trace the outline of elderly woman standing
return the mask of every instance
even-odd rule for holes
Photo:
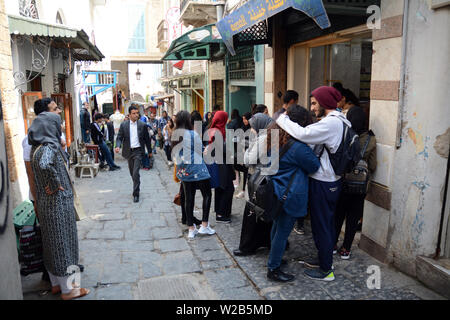
[[[35,178],[37,197],[37,206],[39,214],[39,221],[41,228],[43,247],[44,264],[49,273],[53,294],[61,292],[62,299],[69,300],[87,295],[90,291],[84,288],[74,287],[69,279],[71,272],[69,267],[77,266],[79,258],[75,208],[74,199],[70,178],[65,166],[65,159],[62,153],[60,141],[61,133],[61,120],[59,116],[50,112],[43,112],[36,117],[29,129],[28,134],[29,143],[32,147],[31,163]]]

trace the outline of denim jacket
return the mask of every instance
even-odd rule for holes
[[[202,149],[203,145],[199,135],[195,131],[191,130],[186,130],[183,136],[183,140],[180,144],[175,146],[176,150],[182,143],[182,148],[179,152],[179,157],[175,157],[175,158],[177,168],[176,177],[182,181],[189,182],[205,180],[210,179],[210,175],[203,158],[202,153]],[[183,149],[190,150],[190,155],[183,155]]]

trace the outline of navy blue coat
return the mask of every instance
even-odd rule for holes
[[[303,143],[296,140],[293,144],[280,160],[279,165],[279,169],[276,175],[272,176],[274,184],[275,193],[280,200],[286,191],[287,187],[292,176],[296,174],[284,204],[284,209],[287,214],[294,217],[304,217],[307,213],[308,191],[308,175],[317,171],[320,166],[319,160],[310,147]]]

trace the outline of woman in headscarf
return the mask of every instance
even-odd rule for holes
[[[255,253],[258,248],[265,247],[270,248],[271,244],[271,239],[270,235],[272,227],[272,222],[266,222],[257,218],[254,212],[250,211],[249,205],[246,205],[244,212],[241,233],[239,248],[232,253],[237,256],[246,256],[255,254]],[[262,134],[261,130],[267,128],[273,120],[269,116],[263,113],[259,113],[254,115],[248,120],[255,140],[251,141],[249,149],[245,152],[244,161],[249,168],[249,180],[252,173],[254,173],[255,167],[260,165],[258,159],[258,144],[260,147],[265,145],[266,133]]]
[[[223,111],[216,111],[213,118],[209,132],[209,144],[215,142],[215,135],[220,134],[223,138],[224,145],[223,150],[223,164],[217,164],[219,173],[219,187],[215,188],[215,199],[214,204],[216,215],[216,222],[221,223],[231,223],[231,213],[234,190],[233,182],[235,179],[235,173],[232,164],[226,164],[226,154],[225,150],[226,132],[226,126],[228,119],[228,114]]]
[[[72,272],[71,268],[78,265],[79,259],[76,217],[73,192],[69,174],[65,166],[66,159],[63,155],[60,142],[61,132],[61,119],[57,114],[50,112],[43,112],[36,117],[28,131],[28,142],[32,145],[31,162],[35,178],[37,197],[37,205],[42,236],[44,265],[48,271],[52,285],[52,293],[56,294],[60,292],[62,299],[67,300],[78,298],[89,294],[89,289],[73,286],[68,279]]]
[[[235,163],[234,167],[235,169],[238,173],[239,179],[240,177],[240,172],[244,173],[243,174],[243,184],[242,191],[236,195],[236,198],[244,198],[245,194],[246,186],[248,179],[248,168],[244,165],[241,163]],[[242,127],[241,127],[245,134],[249,129],[250,131],[251,127],[249,121],[250,120],[252,116],[250,112],[248,112],[243,114],[242,121]],[[249,137],[245,135],[245,139],[246,140],[238,142],[244,144],[244,153],[249,147]],[[235,150],[235,159],[237,159],[237,150]]]

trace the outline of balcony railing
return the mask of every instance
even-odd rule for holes
[[[167,50],[168,38],[168,32],[167,25],[165,20],[162,20],[158,26],[157,28],[158,42],[157,47],[164,51]]]
[[[219,4],[219,3],[223,4],[226,2],[223,0],[182,0],[181,3],[180,11],[182,14],[189,4],[190,3],[202,4],[207,5],[212,5]]]

